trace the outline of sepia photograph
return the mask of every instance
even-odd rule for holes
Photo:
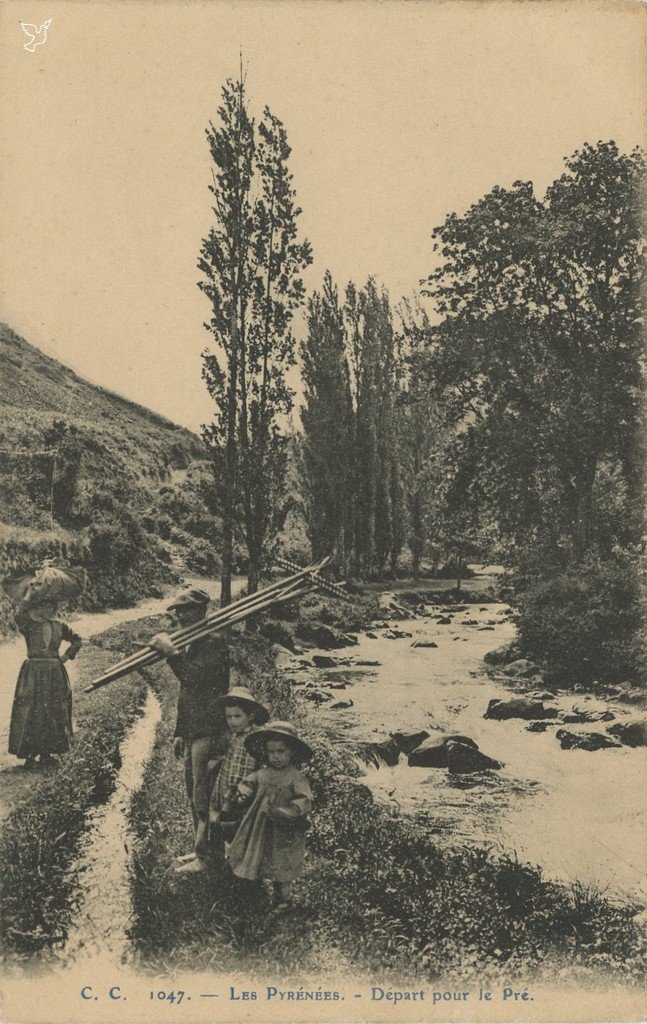
[[[643,1021],[647,1012],[647,445],[646,420],[647,6],[630,0],[0,0],[1,29],[0,422],[0,1018],[3,1024],[325,1024]]]

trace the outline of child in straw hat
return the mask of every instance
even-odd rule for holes
[[[296,765],[312,758],[312,749],[299,737],[292,723],[276,720],[251,733],[245,740],[245,745],[250,754],[264,765],[238,785],[238,801],[251,803],[231,844],[228,855],[232,871],[239,878],[250,880],[266,879],[273,883],[275,910],[281,910],[291,906],[292,880],[302,872],[305,852],[305,831],[308,826],[307,815],[311,809],[312,793],[307,779]]]
[[[213,743],[211,764],[218,770],[211,794],[209,811],[210,837],[231,840],[242,818],[243,807],[235,801],[239,782],[259,768],[260,764],[245,747],[245,739],[253,733],[254,728],[267,722],[270,716],[267,708],[256,699],[247,687],[235,686],[225,695],[219,698],[216,703],[225,716],[227,731]]]

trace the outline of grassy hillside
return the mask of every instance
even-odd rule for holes
[[[2,429],[0,433],[0,497],[5,531],[1,570],[19,569],[47,555],[64,554],[87,565],[92,585],[85,601],[92,607],[128,603],[151,591],[161,581],[175,579],[182,571],[216,573],[220,534],[213,504],[213,479],[200,437],[141,406],[79,378],[73,371],[41,352],[5,325],[0,325]]]

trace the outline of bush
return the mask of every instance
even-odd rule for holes
[[[647,665],[647,648],[645,632],[645,601],[641,591],[640,567],[636,558],[625,555],[606,561],[591,559],[576,567],[564,568],[549,578],[535,576],[517,584],[517,599],[520,611],[519,632],[521,647],[526,656],[544,666],[547,682],[556,682],[562,685],[587,684],[596,681],[607,684],[626,681],[639,682]]]

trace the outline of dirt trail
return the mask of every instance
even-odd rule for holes
[[[7,753],[9,726],[15,687],[21,665],[25,657],[25,640],[20,634],[0,643],[0,781],[2,789],[2,799],[0,803],[0,822],[4,819],[20,796],[25,791],[33,784],[33,774],[22,769],[22,762]],[[87,641],[93,636],[120,624],[164,613],[169,603],[169,595],[162,598],[148,599],[131,608],[113,610],[97,613],[78,613],[60,616]],[[92,649],[86,644],[75,661],[66,663],[74,697],[94,674]],[[185,586],[199,586],[209,592],[212,598],[217,600],[219,593],[219,581],[192,578],[186,581]],[[239,593],[246,581],[243,577],[236,577],[232,582],[233,594]]]

